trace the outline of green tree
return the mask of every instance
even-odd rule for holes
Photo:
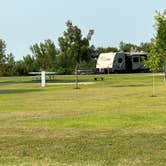
[[[94,31],[93,30],[89,30],[88,35],[85,37],[83,37],[81,30],[76,26],[73,25],[71,21],[67,21],[66,26],[67,26],[67,30],[64,33],[62,37],[59,37],[58,42],[59,40],[59,45],[61,53],[61,55],[59,55],[63,57],[63,59],[66,59],[66,64],[70,65],[75,68],[76,82],[76,87],[74,88],[78,89],[78,70],[82,61],[88,62],[88,61],[90,58],[90,53],[89,55],[90,49],[90,45],[89,41],[90,41],[92,36],[94,33]],[[69,64],[68,62],[69,60]]]
[[[11,76],[15,74],[15,63],[14,56],[11,52],[9,55],[8,53],[5,57],[5,62],[4,69],[5,71],[4,70],[4,75],[9,76]]]
[[[55,46],[54,42],[49,39],[47,40],[45,40],[44,43],[36,44],[35,44],[32,46],[30,48],[33,54],[34,59],[35,58],[38,68],[40,68],[40,70],[44,70],[46,71],[53,70],[51,71],[55,70],[56,66],[56,60],[57,56],[59,53],[58,49]]]
[[[25,64],[23,60],[18,60],[20,61],[16,61],[15,66],[15,74],[19,76],[27,75],[28,73],[28,71],[26,69]]]
[[[142,43],[144,42],[142,42],[139,47],[140,47],[140,51],[142,51],[148,53],[150,52],[151,47],[151,43],[149,42]]]
[[[150,52],[148,55],[148,59],[147,64],[150,69],[154,74],[155,71],[159,71],[159,69],[164,68],[164,80],[166,80],[166,11],[165,9],[163,13],[157,12],[156,13],[155,18],[156,22],[154,26],[156,31],[156,33],[153,39],[152,40]]]
[[[150,50],[150,51],[148,55],[147,61],[145,61],[145,65],[148,67],[149,67],[150,70],[153,74],[152,88],[153,88],[152,92],[152,96],[156,96],[155,93],[155,72],[159,71],[160,67],[160,54],[158,54],[158,50],[155,39],[152,39]]]
[[[23,57],[23,61],[25,68],[25,69],[27,72],[27,73],[35,71],[38,71],[39,69],[37,65],[36,61],[34,57],[30,55],[26,55],[28,56]]]
[[[156,31],[155,42],[156,46],[157,50],[156,48],[156,53],[160,58],[160,67],[163,68],[164,68],[164,80],[166,80],[166,11],[165,9],[163,13],[157,12],[156,13],[155,19],[156,21],[155,27]]]
[[[156,22],[154,28],[155,26],[156,32],[156,34],[152,40],[151,45],[150,54],[149,52],[148,57],[147,64],[150,69],[153,73],[153,95],[151,96],[155,96],[155,87],[154,83],[155,83],[154,77],[154,73],[163,67],[165,75],[164,76],[164,81],[166,78],[166,9],[163,13],[157,12],[156,13],[155,18]]]
[[[6,45],[5,40],[4,42],[1,38],[0,40],[0,76],[4,74],[4,69],[6,61],[5,57]]]
[[[96,56],[98,59],[98,56],[102,53],[114,52],[118,52],[118,48],[114,47],[97,47],[96,50]]]
[[[134,51],[135,52],[140,51],[140,47],[134,44],[128,43],[124,43],[122,40],[119,45],[119,51],[128,52],[133,52]]]

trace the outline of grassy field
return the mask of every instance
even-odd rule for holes
[[[27,166],[32,165],[55,166],[83,166],[87,165],[92,166],[145,166],[162,166],[166,165],[166,85],[163,81],[161,76],[156,76],[156,91],[157,97],[151,97],[152,93],[152,77],[148,75],[111,75],[109,76],[104,76],[104,81],[94,81],[94,76],[80,76],[80,82],[93,82],[96,84],[90,85],[81,85],[81,89],[77,90],[73,90],[73,85],[57,85],[49,84],[46,88],[42,88],[33,82],[39,82],[29,77],[0,78],[0,165],[14,165]],[[57,76],[53,82],[74,82],[74,76]],[[97,76],[99,79],[101,76]]]

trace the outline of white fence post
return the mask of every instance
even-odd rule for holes
[[[43,71],[41,73],[41,86],[44,87],[46,86],[46,79],[45,81],[46,77],[46,73],[47,72]]]

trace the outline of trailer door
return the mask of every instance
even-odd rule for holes
[[[126,54],[125,59],[126,72],[131,72],[132,70],[132,60],[131,56],[127,56]]]

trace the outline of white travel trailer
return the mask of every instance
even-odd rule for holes
[[[147,53],[141,52],[136,53],[138,52],[133,52],[135,53],[130,53],[131,58],[132,70],[133,71],[148,71],[148,69],[149,68],[145,67],[144,62],[145,59],[146,61],[147,57]]]
[[[129,72],[144,71],[148,69],[144,67],[143,59],[146,59],[147,55],[146,53],[132,53],[119,52],[115,53],[101,53],[98,58],[96,66],[97,70],[101,73],[118,72]]]

